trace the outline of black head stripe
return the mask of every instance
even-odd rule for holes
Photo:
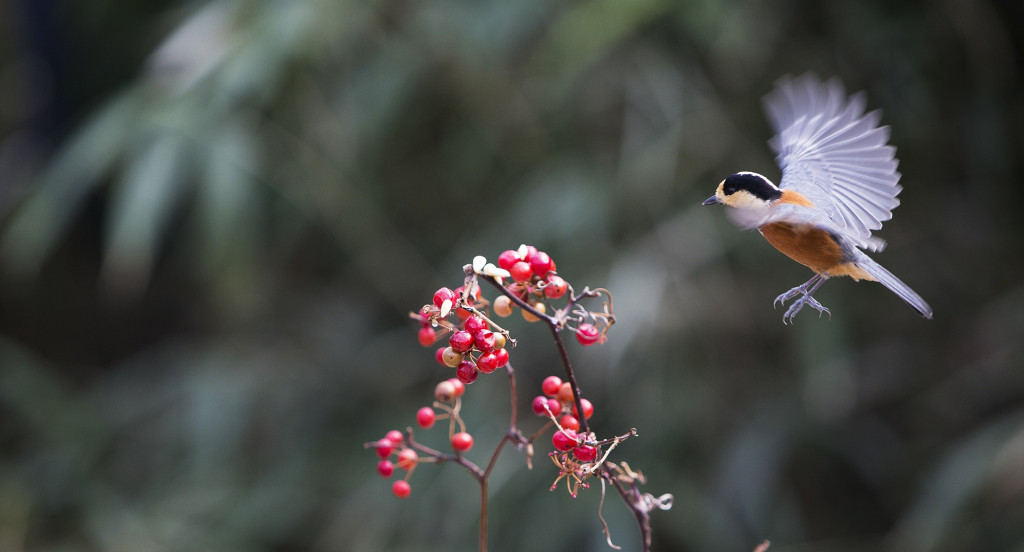
[[[781,196],[781,192],[765,178],[760,175],[752,173],[739,173],[728,176],[723,183],[723,193],[728,196],[740,190],[744,190],[761,199],[768,201],[777,199]]]

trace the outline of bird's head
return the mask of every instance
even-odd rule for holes
[[[729,176],[719,184],[714,195],[704,201],[702,205],[721,204],[741,209],[766,208],[772,201],[781,197],[782,193],[770,180],[759,174],[751,172],[741,172]]]

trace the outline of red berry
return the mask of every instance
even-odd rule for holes
[[[548,406],[553,414],[559,414],[562,410],[562,403],[554,398],[548,398]]]
[[[451,443],[454,450],[461,452],[465,452],[471,449],[473,445],[473,437],[468,433],[464,432],[460,432],[453,435],[451,439]]]
[[[480,351],[486,353],[495,349],[497,341],[496,334],[488,330],[481,330],[474,335],[474,346]]]
[[[538,252],[538,250],[535,246],[529,245],[525,245],[526,251],[525,255],[522,256],[522,259],[527,260],[534,254]]]
[[[463,360],[458,366],[456,370],[456,375],[459,381],[465,384],[471,384],[477,379],[479,372],[476,364],[470,360]]]
[[[477,366],[480,371],[484,373],[490,373],[498,368],[498,356],[496,352],[488,352],[481,355],[477,360]]]
[[[532,272],[537,275],[543,277],[551,270],[552,262],[550,256],[546,253],[542,251],[538,251],[531,254],[527,259],[531,267]]]
[[[411,486],[407,481],[399,479],[393,482],[392,487],[392,491],[394,495],[398,498],[403,499],[409,496],[411,492]]]
[[[435,414],[434,409],[428,406],[425,406],[417,411],[417,422],[422,428],[427,429],[433,426],[435,421]]]
[[[585,398],[581,397],[580,401],[582,405],[585,419],[590,419],[594,412],[594,408],[591,402]],[[578,412],[575,403],[573,403],[572,408],[572,413],[574,416],[578,416]]]
[[[599,449],[589,445],[580,445],[573,450],[574,455],[580,462],[593,462],[597,457]]]
[[[401,431],[394,429],[387,432],[385,438],[392,442],[395,446],[402,444],[404,440],[404,436]]]
[[[548,398],[543,396],[538,396],[533,399],[532,404],[532,409],[535,414],[539,416],[547,416],[547,412],[545,408],[548,404]],[[553,410],[552,414],[558,412]]]
[[[542,390],[545,395],[550,396],[555,396],[562,385],[562,380],[556,376],[548,376],[542,383]]]
[[[512,278],[516,281],[521,282],[525,282],[529,281],[532,275],[532,271],[530,265],[524,261],[519,261],[512,265],[512,267],[508,269]]]
[[[450,289],[446,287],[441,287],[443,288],[438,289],[433,296],[433,303],[440,309],[445,301],[450,301],[454,302],[456,296],[454,292]]]
[[[459,397],[463,395],[465,390],[465,386],[462,381],[456,378],[451,378],[446,380],[453,385],[454,391],[454,397]]]
[[[466,319],[464,325],[464,329],[472,335],[474,336],[487,328],[487,323],[483,319],[478,316],[473,315]]]
[[[499,267],[505,270],[509,270],[513,264],[522,260],[519,255],[518,251],[512,250],[506,250],[499,255],[498,262]]]
[[[502,348],[500,349],[496,349],[493,353],[496,358],[496,368],[500,368],[505,366],[508,362],[509,358],[509,354],[507,349]]]
[[[405,470],[412,469],[418,461],[418,455],[413,449],[407,448],[403,448],[398,455],[397,466]]]
[[[394,470],[394,465],[388,459],[383,459],[378,463],[377,468],[378,473],[383,477],[387,478],[391,476]]]
[[[449,344],[456,352],[465,353],[471,350],[473,346],[473,337],[471,333],[465,330],[461,330],[454,333],[449,340]]]
[[[600,332],[594,325],[587,323],[579,325],[576,334],[577,341],[582,345],[587,346],[597,343],[601,338]]]
[[[571,429],[575,431],[579,431],[580,424],[576,417],[566,414],[559,419],[559,423],[563,428],[567,429]]]
[[[549,275],[547,284],[544,288],[544,292],[545,296],[551,299],[557,299],[563,297],[567,291],[568,285],[564,279],[556,275]]]
[[[424,326],[419,329],[418,336],[418,340],[421,345],[425,347],[432,346],[436,339],[436,335],[433,329],[428,326]]]
[[[566,451],[570,450],[578,445],[576,431],[569,429],[556,431],[552,439],[552,443],[555,448],[560,451]]]
[[[394,444],[390,439],[385,438],[377,441],[375,448],[377,455],[381,458],[386,458],[393,452],[394,448]]]
[[[445,347],[441,347],[435,350],[435,359],[440,365],[445,365],[444,358],[444,352],[446,349]]]

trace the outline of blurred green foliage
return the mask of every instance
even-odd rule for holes
[[[409,423],[444,373],[418,344],[406,313],[425,303],[439,285],[458,286],[463,263],[527,242],[551,252],[566,280],[612,290],[619,322],[603,347],[572,351],[584,392],[598,406],[593,425],[603,434],[640,431],[614,455],[648,474],[648,492],[675,494],[675,508],[653,515],[656,550],[748,550],[767,537],[774,551],[1024,551],[1024,298],[1019,175],[1024,173],[1023,9],[1018,1],[881,2],[451,1],[237,0],[51,3],[23,0],[0,8],[0,550],[129,550],[450,550],[475,546],[476,483],[454,466],[417,469],[410,499],[394,500],[361,444]],[[788,328],[770,300],[808,277],[802,269],[700,202],[727,173],[752,169],[776,177],[759,100],[779,76],[811,70],[841,79],[883,112],[901,159],[905,202],[881,234],[891,246],[876,258],[932,302],[936,320],[923,321],[878,285],[834,281],[817,294],[834,312],[831,322],[805,312]],[[492,483],[492,548],[607,550],[596,513],[600,493],[594,488],[577,499],[546,491],[555,473],[541,456],[531,472],[515,454],[505,453]],[[512,321],[523,406],[545,376],[560,369],[544,330]],[[488,376],[473,386],[464,411],[482,452],[504,431],[505,380]],[[626,509],[610,500],[603,507],[614,541],[632,550],[637,531]]]

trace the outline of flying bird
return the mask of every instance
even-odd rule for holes
[[[880,111],[865,113],[866,101],[862,92],[848,97],[838,79],[823,82],[811,73],[801,77],[780,79],[774,91],[764,98],[764,108],[776,135],[769,141],[783,175],[778,186],[761,174],[743,171],[726,177],[703,205],[722,204],[731,207],[730,216],[743,227],[757,228],[764,238],[779,251],[816,273],[810,280],[776,297],[775,305],[794,299],[782,319],[788,325],[805,305],[831,316],[831,312],[811,295],[829,278],[839,276],[880,282],[925,318],[932,319],[933,310],[921,296],[862,251],[881,251],[886,243],[871,233],[892,217],[900,190],[895,147],[888,145],[889,127],[879,125]]]

